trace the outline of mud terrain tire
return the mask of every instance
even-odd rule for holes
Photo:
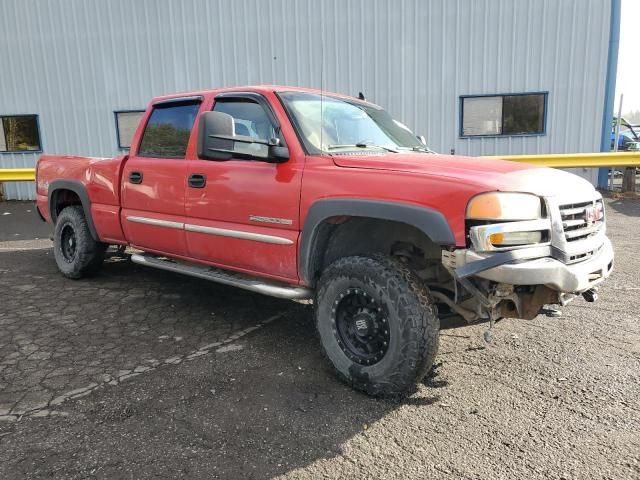
[[[324,271],[318,283],[316,302],[316,324],[324,353],[342,380],[353,387],[374,396],[399,396],[413,393],[417,384],[433,365],[438,348],[439,332],[439,321],[436,307],[427,289],[413,272],[399,261],[383,255],[369,256],[355,256],[339,259]]]
[[[57,218],[54,233],[54,256],[60,272],[67,278],[78,279],[93,275],[98,271],[104,260],[107,244],[95,241],[89,229],[83,210],[81,206],[74,205],[64,208]]]

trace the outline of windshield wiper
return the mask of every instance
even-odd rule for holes
[[[435,152],[427,147],[412,147],[412,151],[423,152],[427,153],[434,154]]]
[[[412,147],[399,147],[399,149],[403,150],[407,150],[415,152],[421,152],[433,154],[437,153],[425,146],[421,147],[422,146],[414,146]]]
[[[365,143],[360,142],[355,144],[339,144],[329,145],[326,147],[330,150],[340,148],[354,148],[352,147],[361,148],[377,148],[382,149],[389,152],[395,153],[399,153],[399,151],[393,148],[375,144]]]

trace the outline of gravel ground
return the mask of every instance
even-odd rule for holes
[[[49,247],[41,242],[42,228],[31,216],[9,226],[4,210],[19,216],[27,204],[0,204],[0,409],[6,414],[0,424],[0,478],[314,478],[640,479],[640,315],[637,305],[640,288],[640,262],[636,250],[640,233],[640,203],[629,200],[608,201],[609,232],[616,249],[616,268],[594,305],[579,299],[564,309],[562,318],[538,317],[532,321],[506,320],[494,326],[492,344],[483,341],[484,325],[442,330],[438,367],[416,394],[402,401],[376,400],[358,393],[338,382],[320,356],[309,307],[256,295],[139,267],[114,256],[96,279],[78,282],[65,281],[56,273]],[[12,229],[21,229],[18,240]]]

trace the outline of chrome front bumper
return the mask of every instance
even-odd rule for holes
[[[512,263],[507,263],[472,274],[474,276],[500,283],[515,285],[545,285],[560,292],[573,293],[581,293],[597,285],[610,275],[613,267],[614,252],[610,240],[605,237],[600,249],[586,260],[570,264],[566,264],[552,257],[547,257],[524,260],[517,260]],[[449,258],[449,264],[457,270],[465,266],[470,266],[475,262],[486,260],[496,254],[481,254],[468,249],[452,251],[454,258]]]

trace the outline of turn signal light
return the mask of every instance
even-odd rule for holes
[[[489,238],[491,244],[497,247],[513,246],[534,244],[542,242],[542,232],[536,231],[529,232],[519,232],[497,233],[491,234]]]

